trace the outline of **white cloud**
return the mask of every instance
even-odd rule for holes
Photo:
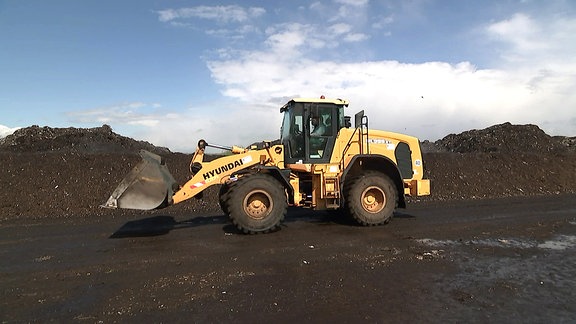
[[[336,39],[343,36],[343,40],[347,42],[356,42],[363,41],[369,38],[369,36],[363,33],[356,33],[352,32],[353,28],[351,25],[344,23],[338,23],[327,27],[328,34],[328,38],[332,39]]]
[[[213,115],[210,111],[217,103],[195,108],[178,114],[177,118],[161,118],[156,113],[138,114],[129,109],[111,110],[106,115],[124,116],[127,123],[155,121],[154,127],[144,128],[135,136],[175,150],[192,151],[200,138],[223,145],[245,145],[258,140],[277,139],[281,120],[278,108],[292,96],[316,97],[321,95],[350,99],[349,115],[365,108],[372,128],[404,132],[425,139],[435,140],[449,134],[509,121],[518,124],[535,123],[551,134],[575,136],[576,132],[576,98],[573,91],[576,87],[576,57],[576,21],[567,19],[546,20],[523,14],[515,14],[504,20],[485,25],[482,35],[501,55],[491,68],[477,68],[471,61],[454,64],[443,62],[430,62],[411,64],[390,60],[356,61],[340,61],[337,56],[326,57],[325,53],[339,53],[346,41],[363,41],[371,36],[353,23],[325,20],[325,24],[280,23],[266,28],[266,39],[257,50],[235,49],[218,49],[219,57],[207,61],[213,80],[222,87],[222,93],[234,102]],[[373,28],[381,28],[395,20],[389,15]],[[354,5],[349,1],[336,2],[349,9]],[[311,9],[317,10],[325,4],[318,2],[311,5]],[[353,2],[363,7],[366,1]]]
[[[248,35],[259,34],[260,30],[256,23],[258,18],[266,14],[266,9],[259,7],[243,7],[236,5],[228,5],[226,6],[201,6],[173,9],[168,9],[157,11],[159,21],[175,27],[184,28],[189,28],[193,30],[203,30],[207,35],[219,37],[231,42],[247,39]]]
[[[370,38],[369,36],[363,33],[350,33],[344,37],[344,41],[349,42],[358,42],[366,40]]]
[[[296,49],[296,48],[300,47],[306,43],[306,42],[310,43],[311,35],[310,31],[312,27],[308,25],[293,23],[295,24],[288,24],[282,27],[286,27],[282,31],[276,32],[270,35],[266,41],[266,44],[276,52]]]
[[[335,0],[335,3],[352,6],[363,6],[367,5],[369,1],[367,0]]]
[[[357,26],[365,23],[367,17],[368,1],[341,0],[339,1],[334,1],[340,6],[337,6],[337,10],[328,21],[332,22],[337,21],[345,21],[353,25]]]
[[[262,106],[262,103],[249,104],[236,102],[224,107],[219,103],[220,108],[217,112],[211,107],[191,110],[180,114],[180,118],[170,120],[162,119],[152,128],[141,128],[132,132],[133,137],[145,140],[161,146],[169,147],[172,151],[187,152],[193,152],[199,139],[204,139],[209,143],[227,146],[237,145],[244,146],[263,140],[274,140],[279,138],[281,118],[279,111],[279,106]]]
[[[17,130],[21,128],[22,127],[16,127],[12,128],[7,126],[1,125],[0,126],[0,139],[12,134],[13,133]]]
[[[346,97],[352,101],[351,109],[366,108],[374,127],[409,132],[427,139],[439,138],[451,132],[457,132],[472,128],[480,128],[503,122],[539,124],[551,133],[575,134],[574,124],[569,122],[576,117],[576,99],[573,93],[576,83],[574,76],[576,71],[571,49],[576,43],[573,20],[546,25],[525,15],[517,14],[506,20],[492,24],[486,28],[487,35],[505,43],[503,58],[522,57],[514,66],[509,64],[496,69],[477,69],[470,63],[451,64],[440,62],[431,62],[419,64],[405,64],[394,61],[381,61],[340,63],[332,61],[311,59],[302,48],[308,48],[318,26],[301,25],[274,31],[269,37],[266,50],[249,52],[231,59],[210,61],[208,65],[216,82],[222,85],[225,95],[247,103],[290,95]],[[350,41],[363,39],[363,34],[351,34],[344,24],[332,24],[328,29],[335,35],[349,33]],[[546,61],[545,49],[557,49],[553,55],[560,60]],[[565,41],[570,44],[563,48]]]
[[[246,38],[248,34],[254,33],[258,33],[259,31],[258,27],[251,25],[243,25],[239,27],[232,29],[227,29],[223,28],[217,29],[207,29],[205,32],[207,35],[221,37],[235,40],[242,39]]]
[[[338,24],[334,24],[328,27],[328,30],[332,32],[333,34],[338,35],[347,33],[351,31],[352,30],[352,26],[348,24],[344,23],[336,23]]]
[[[226,6],[201,6],[176,9],[167,9],[158,11],[159,19],[162,22],[171,22],[180,19],[197,18],[216,21],[225,23],[234,22],[244,22],[263,15],[266,11],[264,8],[254,7],[245,8],[237,5],[230,5]]]
[[[174,151],[183,152],[194,152],[198,139],[204,139],[208,142],[227,146],[236,145],[247,145],[262,140],[274,140],[279,138],[279,124],[281,120],[278,106],[260,102],[254,104],[240,103],[236,102],[227,104],[220,102],[210,103],[203,106],[194,106],[182,111],[176,112],[162,108],[155,104],[148,104],[139,102],[127,103],[72,112],[68,114],[71,122],[91,125],[108,124],[117,133],[140,140],[144,140],[159,146],[167,147]]]
[[[79,123],[98,124],[115,124],[138,125],[152,127],[158,125],[161,120],[168,118],[179,118],[176,116],[160,111],[161,106],[155,103],[150,104],[139,102],[134,102],[130,103],[125,103],[114,105],[89,109],[74,111],[67,114],[71,121]]]
[[[574,53],[576,53],[576,19],[571,19],[552,17],[541,18],[540,20],[523,13],[518,13],[507,19],[494,23],[487,26],[485,32],[490,38],[499,42],[503,45],[501,56],[505,63],[518,63],[524,65],[536,65],[553,66],[570,64],[573,67],[576,60]]]
[[[395,22],[394,16],[390,15],[388,16],[384,16],[377,18],[375,22],[373,23],[372,23],[371,27],[375,29],[382,29],[388,26],[393,23]]]
[[[571,92],[563,91],[567,75],[558,75],[527,69],[518,70],[478,69],[471,63],[450,64],[442,62],[431,62],[419,64],[408,64],[395,61],[378,61],[350,63],[311,60],[304,57],[285,58],[276,62],[270,53],[257,53],[249,52],[237,60],[211,62],[210,66],[214,80],[223,85],[223,92],[233,103],[213,114],[207,113],[212,108],[204,108],[182,114],[178,120],[161,120],[156,127],[138,137],[176,150],[191,151],[199,138],[222,145],[244,145],[260,140],[278,138],[281,117],[277,109],[291,97],[317,97],[321,95],[350,99],[351,104],[347,111],[350,116],[363,108],[369,117],[371,128],[403,132],[425,139],[436,140],[450,133],[456,133],[475,128],[483,128],[508,121],[518,124],[537,124],[550,134],[572,135],[576,133],[576,112],[572,109],[576,104],[576,100]]]
[[[522,56],[526,56],[526,53],[537,51],[548,50],[548,43],[542,34],[543,32],[536,23],[529,16],[519,13],[508,19],[498,22],[492,24],[487,27],[487,32],[496,39],[510,44],[514,51]],[[512,60],[514,59],[509,56],[508,58]]]

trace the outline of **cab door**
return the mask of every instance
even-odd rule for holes
[[[293,102],[283,110],[284,114],[284,119],[281,131],[281,141],[284,146],[284,159],[286,164],[302,164],[325,163],[329,162],[333,151],[336,137],[338,130],[342,123],[339,120],[339,107],[333,104],[323,103],[311,103]],[[316,127],[313,123],[313,117],[318,117],[321,121],[324,131],[321,135],[315,132]]]
[[[305,127],[305,159],[304,163],[328,163],[331,157],[335,142],[336,135],[338,130],[337,124],[337,110],[335,104],[315,103],[304,103]],[[322,129],[321,133],[317,132],[317,127]]]

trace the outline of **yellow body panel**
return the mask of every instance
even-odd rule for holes
[[[411,179],[403,179],[405,187],[405,194],[412,196],[430,195],[430,181],[424,178],[424,172],[422,156],[418,139],[415,137],[403,134],[378,130],[370,130],[367,135],[360,136],[358,129],[341,129],[336,141],[332,162],[340,161],[344,161],[344,169],[353,157],[359,154],[373,154],[385,156],[398,165],[395,154],[395,149],[399,143],[407,143],[411,151],[412,169],[413,173]]]
[[[392,132],[377,130],[370,130],[367,137],[365,134],[362,143],[358,134],[359,131],[355,129],[341,129],[338,135],[332,157],[332,162],[336,162],[341,160],[348,161],[355,156],[359,154],[375,154],[384,156],[397,163],[395,155],[395,150],[398,144],[402,142],[408,144],[411,150],[413,177],[409,180],[422,180],[424,171],[422,158],[418,138],[411,136]]]
[[[430,180],[428,179],[423,179],[421,180],[413,180],[406,182],[405,180],[405,193],[406,195],[415,196],[419,196],[430,195]]]

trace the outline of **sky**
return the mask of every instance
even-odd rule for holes
[[[551,135],[576,136],[576,0],[378,0],[261,1],[59,0],[0,0],[0,138],[20,127],[38,126],[91,128],[108,124],[117,133],[182,152],[193,152],[199,139],[219,145],[247,145],[258,141],[278,139],[282,117],[278,109],[293,97],[317,97],[349,99],[348,116],[364,109],[371,128],[399,132],[434,141],[447,135],[507,122],[515,124],[535,124]]]

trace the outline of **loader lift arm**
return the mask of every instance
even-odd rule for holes
[[[237,146],[229,147],[209,144],[201,139],[190,163],[191,177],[184,185],[179,187],[160,156],[144,150],[140,152],[142,160],[122,181],[103,206],[109,208],[122,208],[146,210],[161,208],[180,203],[197,195],[213,185],[224,183],[237,172],[251,168],[256,165],[275,165],[281,160],[275,150],[272,150],[269,142],[264,142],[263,149],[253,150],[242,148]],[[204,152],[206,147],[212,147],[231,151],[234,154],[221,157],[209,162],[204,162]]]

